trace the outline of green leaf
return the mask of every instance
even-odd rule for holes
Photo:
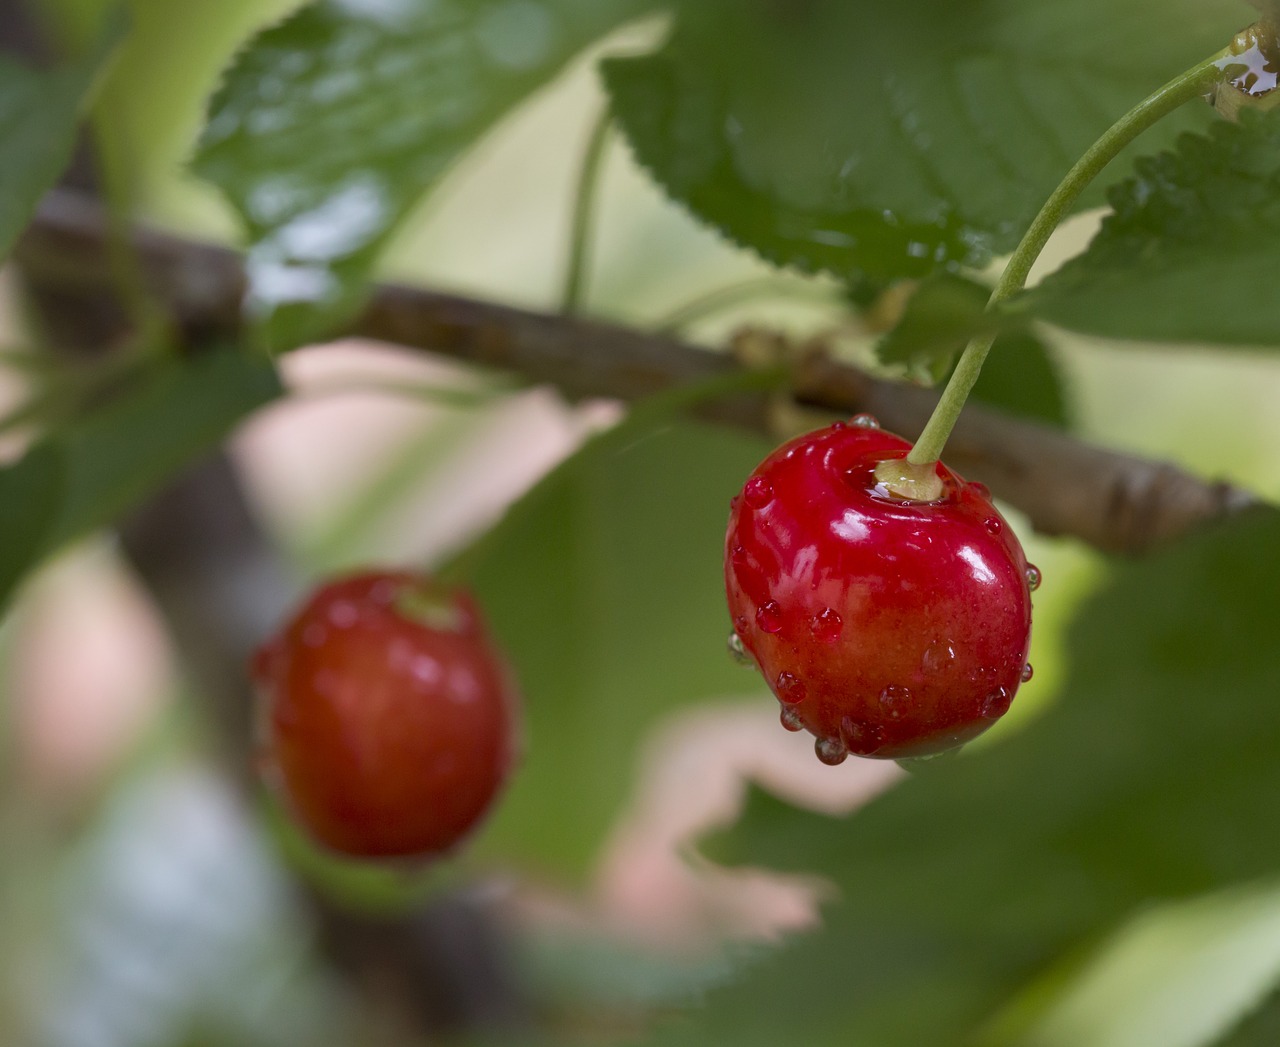
[[[243,217],[254,242],[249,258],[253,306],[273,317],[275,341],[286,347],[338,320],[356,301],[373,260],[399,222],[459,156],[520,100],[551,79],[578,51],[623,20],[649,7],[649,0],[380,0],[375,3],[319,0],[259,36],[233,65],[213,103],[195,162],[196,171],[219,186]]]
[[[912,1047],[1019,1041],[1016,1026],[995,1037],[993,1019],[1015,993],[1059,980],[1087,946],[1141,908],[1274,876],[1280,867],[1280,838],[1266,832],[1280,789],[1280,651],[1274,643],[1274,594],[1280,586],[1280,512],[1260,509],[1140,564],[1116,564],[1111,582],[1085,605],[1069,635],[1072,671],[1059,702],[1038,720],[1006,741],[915,776],[846,819],[801,812],[756,792],[739,827],[720,839],[715,852],[733,861],[820,874],[834,882],[842,899],[827,910],[825,926],[761,961],[742,982],[713,994],[696,1022],[669,1029],[649,1041],[661,1045],[802,1043],[810,1047]]]
[[[481,845],[485,852],[523,861],[568,879],[584,875],[615,819],[633,779],[637,746],[660,717],[695,700],[758,689],[759,683],[730,660],[724,645],[730,627],[723,600],[722,557],[729,498],[769,446],[763,441],[726,430],[642,414],[592,442],[533,491],[466,562],[467,573],[514,664],[527,702],[525,758]]]
[[[1090,962],[1083,975],[1066,988],[1023,1041],[1038,1047],[1128,1047],[1138,1044],[1157,1044],[1161,1047],[1203,1047],[1214,1042],[1271,992],[1280,976],[1280,894],[1274,882],[1248,886],[1142,911],[1110,940]],[[1280,1035],[1265,1042],[1280,1043]]]
[[[1068,425],[1068,411],[1060,377],[1045,345],[1019,321],[986,311],[991,288],[952,273],[936,273],[922,281],[910,298],[897,325],[877,345],[877,355],[885,364],[900,364],[934,384],[948,377],[960,352],[973,337],[1004,327],[991,351],[971,393],[973,399],[1005,412],[1060,426]]]
[[[1275,294],[1275,270],[1280,261],[1280,113],[1244,112],[1238,124],[1219,122],[1207,136],[1183,136],[1175,150],[1139,162],[1136,175],[1115,189],[1110,198],[1114,210],[1088,248],[1020,299],[1017,305],[1062,326],[1087,333],[1127,339],[1245,345],[1280,345],[1280,297]]]
[[[67,466],[66,488],[50,543],[55,546],[111,521],[189,459],[218,443],[245,414],[277,397],[281,391],[274,367],[267,359],[232,350],[207,352],[187,360],[166,362],[119,401],[87,417],[54,438],[62,445]]]
[[[1262,13],[1264,17],[1276,23],[1280,23],[1280,0],[1249,0]]]
[[[45,547],[45,536],[51,529],[65,482],[65,463],[62,448],[52,443],[35,446],[17,463],[0,469],[0,533],[6,537],[0,548],[0,607],[27,570],[39,557]]]
[[[96,91],[92,110],[95,163],[104,184],[125,195],[120,203],[139,205],[154,217],[158,211],[188,223],[211,207],[212,188],[194,182],[181,169],[190,158],[193,138],[203,125],[208,98],[230,58],[251,34],[296,8],[299,0],[219,0],[215,3],[174,3],[170,0],[129,0],[131,31]],[[109,0],[42,0],[58,12],[62,38],[81,39]]]
[[[32,448],[22,460],[0,470],[0,524],[19,538],[6,544],[0,562],[0,605],[7,601],[20,578],[43,557],[68,542],[114,520],[191,458],[213,447],[246,413],[278,396],[281,390],[270,361],[233,351],[218,351],[158,365],[114,402],[82,418]]]
[[[41,197],[60,176],[70,160],[78,126],[81,105],[103,63],[123,33],[121,19],[112,19],[99,47],[75,63],[49,71],[33,69],[0,55],[0,259],[7,255],[17,237],[31,217]]]
[[[997,339],[970,394],[972,399],[1006,413],[1065,428],[1071,424],[1070,407],[1062,376],[1048,348],[1038,337],[1027,331],[1013,330]]]
[[[991,288],[956,274],[943,272],[934,274],[921,282],[912,293],[897,324],[876,346],[876,353],[882,364],[904,364],[911,372],[923,375],[935,384],[949,373],[956,357],[973,337],[993,332],[998,326],[998,318],[987,313],[986,307]]]
[[[667,46],[657,55],[606,62],[604,72],[616,115],[640,159],[671,196],[739,243],[780,265],[881,278],[918,277],[945,263],[977,265],[1013,246],[1049,193],[1079,156],[1117,117],[1176,74],[1225,45],[1240,24],[1239,0],[1168,0],[1156,9],[1138,0],[1061,0],[1055,3],[995,0],[974,4],[921,0],[874,4],[832,0],[780,3],[769,0],[699,0],[678,4],[679,22]]]
[[[1214,1047],[1271,1047],[1280,1042],[1280,992],[1269,998],[1252,1014],[1227,1036],[1215,1043]]]

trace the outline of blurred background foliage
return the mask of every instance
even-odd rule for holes
[[[0,245],[9,244],[72,153],[80,98],[99,189],[114,215],[247,247],[260,338],[280,350],[280,382],[255,342],[181,364],[138,301],[140,344],[123,350],[125,393],[98,407],[100,388],[5,426],[0,581],[21,586],[0,633],[6,696],[0,713],[0,1042],[58,1047],[570,1042],[1189,1047],[1274,1043],[1280,970],[1280,852],[1270,823],[1280,787],[1275,514],[1263,510],[1138,563],[1115,563],[1073,541],[1020,533],[1047,580],[1036,596],[1035,676],[1001,726],[957,761],[908,778],[879,763],[818,768],[804,740],[780,733],[766,688],[726,658],[719,560],[727,500],[768,443],[677,417],[674,405],[567,404],[551,391],[379,346],[313,343],[355,309],[371,275],[554,312],[562,303],[583,154],[604,111],[616,119],[602,143],[584,297],[589,314],[721,346],[742,323],[830,338],[852,363],[915,379],[944,375],[971,325],[984,282],[1072,159],[1126,107],[1225,42],[1253,13],[1236,0],[884,5],[792,0],[662,4],[633,0],[229,0],[213,4],[45,0],[28,8],[51,50],[0,64]],[[229,772],[208,695],[107,527],[226,434],[240,479],[285,568],[246,597],[265,622],[317,575],[372,561],[462,565],[510,650],[528,697],[525,762],[503,804],[466,852],[434,870],[359,870],[311,852]],[[1274,498],[1280,491],[1280,375],[1269,353],[1163,343],[1280,343],[1274,294],[1275,120],[1213,132],[1245,161],[1220,171],[1202,147],[1109,172],[1126,213],[1039,296],[1027,296],[980,393],[989,402]],[[406,1000],[389,975],[353,976],[354,958],[404,927],[475,950],[492,935],[499,968],[414,957],[442,1000]],[[43,386],[28,363],[41,329],[10,278],[0,315],[9,356],[0,395],[16,415]],[[922,279],[891,334],[851,303],[903,278]],[[1081,252],[1099,226],[1100,190],[1054,240],[1038,274]],[[1102,321],[1088,303],[1159,247],[1169,253]],[[1215,119],[1206,105],[1139,142],[1148,156]],[[1121,344],[1035,323],[1041,314],[1069,327],[1139,339]],[[376,914],[357,936],[333,910]]]

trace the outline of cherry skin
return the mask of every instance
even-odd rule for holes
[[[261,770],[303,828],[320,844],[340,854],[361,858],[430,857],[451,849],[479,822],[501,788],[513,763],[518,699],[508,670],[488,637],[475,602],[466,592],[441,589],[425,577],[399,572],[369,572],[338,579],[316,590],[289,623],[255,653],[251,669],[260,694]]]
[[[921,757],[950,750],[980,735],[1007,711],[1020,683],[1029,676],[1030,592],[1040,580],[1011,529],[992,504],[985,486],[969,484],[939,462],[943,493],[936,501],[908,501],[888,493],[874,475],[879,461],[905,457],[912,445],[862,417],[796,438],[778,448],[756,468],[733,503],[725,545],[726,590],[738,647],[758,666],[782,706],[783,726],[813,733],[819,758],[835,765],[851,754],[881,758]]]

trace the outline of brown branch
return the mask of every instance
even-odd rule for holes
[[[1066,433],[970,405],[965,410],[948,445],[947,462],[1027,514],[1037,531],[1075,536],[1105,551],[1139,553],[1253,502],[1246,492],[1222,483],[1208,483],[1168,464],[1091,446]],[[375,288],[365,310],[345,332],[518,373],[530,381],[554,384],[568,398],[606,397],[630,401],[693,382],[728,374],[742,366],[729,354],[598,321],[530,311],[408,287],[385,285]],[[149,289],[185,334],[202,339],[212,334],[234,335],[240,330],[245,278],[241,257],[233,251],[141,229],[134,234],[134,246]],[[25,276],[70,302],[97,306],[116,298],[101,215],[93,203],[62,193],[51,195],[17,249]],[[814,353],[798,364],[793,393],[800,403],[839,414],[872,413],[888,428],[912,439],[919,434],[937,396],[933,391],[881,379]],[[743,396],[710,404],[702,413],[718,421],[770,432],[771,405],[761,396]]]

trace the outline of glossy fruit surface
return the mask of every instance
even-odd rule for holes
[[[254,655],[253,672],[262,703],[260,720],[263,776],[282,796],[299,823],[321,844],[339,853],[365,858],[428,856],[446,851],[468,833],[489,807],[506,778],[513,760],[517,698],[509,673],[488,637],[475,602],[464,592],[439,589],[424,577],[398,572],[370,572],[339,579],[315,591],[292,620]]]
[[[940,463],[943,497],[931,502],[905,501],[887,493],[874,474],[880,460],[905,457],[911,444],[862,418],[799,437],[778,448],[757,467],[733,503],[724,549],[728,604],[741,649],[757,664],[782,706],[783,726],[814,733],[819,759],[838,764],[849,754],[889,758],[916,757],[947,751],[977,736],[1007,711],[1020,683],[1029,676],[1030,592],[1039,582],[1039,572],[1027,564],[1022,548],[980,484],[968,484]]]

